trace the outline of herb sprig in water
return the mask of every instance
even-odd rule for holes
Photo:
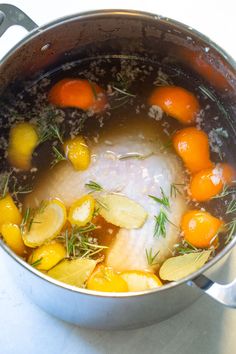
[[[149,266],[152,266],[158,264],[158,262],[155,262],[156,258],[159,253],[159,251],[158,251],[154,254],[153,255],[153,250],[151,247],[148,251],[148,249],[145,249],[145,252],[147,260]]]
[[[105,246],[99,245],[96,238],[91,235],[91,232],[97,228],[93,223],[89,223],[83,227],[73,227],[71,231],[66,230],[64,234],[58,237],[58,239],[62,239],[66,244],[67,256],[69,258],[78,258],[76,257],[85,258],[91,258],[100,253],[100,252],[109,247]]]

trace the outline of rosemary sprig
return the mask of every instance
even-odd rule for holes
[[[38,132],[39,130],[39,137],[40,143],[42,143],[48,140],[54,140],[52,139],[59,140],[62,145],[63,143],[63,134],[60,130],[60,129],[56,123],[46,124],[45,125],[45,121],[43,125],[39,120],[38,126],[39,124]]]
[[[126,96],[135,98],[137,96],[133,94],[128,92],[124,89],[121,89],[115,86],[112,86],[114,90],[123,95],[125,95],[122,97],[126,97]]]
[[[181,244],[176,245],[175,250],[178,254],[182,255],[190,253],[199,252],[203,250],[196,247],[189,242],[185,240],[183,240]]]
[[[18,194],[27,194],[32,192],[32,187],[26,185],[24,186],[17,185],[18,183],[18,181],[16,177],[14,176],[12,176],[12,178],[10,182],[11,185],[13,186],[12,189],[11,193],[13,197],[18,198]]]
[[[90,258],[99,253],[109,247],[100,245],[97,243],[97,239],[91,236],[90,233],[97,228],[94,224],[90,223],[83,227],[73,227],[70,233],[67,229],[64,234],[59,237],[61,239],[65,242],[67,253],[67,257],[70,258],[82,257],[83,258]]]
[[[89,189],[90,189],[90,192],[88,193],[98,192],[103,191],[103,187],[96,182],[91,180],[89,182],[84,185]]]
[[[182,195],[182,191],[178,188],[181,187],[185,186],[183,185],[185,184],[177,183],[172,183],[170,189],[170,196],[176,198],[178,194],[181,195]]]
[[[103,208],[107,210],[108,210],[108,208],[107,204],[106,204],[103,202],[98,198],[96,200],[97,204],[98,204]]]
[[[169,220],[165,211],[163,210],[162,209],[158,215],[159,216],[154,216],[155,221],[154,232],[154,237],[160,237],[160,236],[164,238],[166,237],[166,225]]]
[[[231,214],[236,212],[236,199],[232,199],[229,203],[226,210],[226,214]]]
[[[150,250],[146,249],[145,250],[147,261],[149,266],[152,266],[158,264],[158,262],[155,262],[155,260],[157,256],[159,253],[159,251],[157,251],[154,255],[153,252],[152,248],[148,249]]]
[[[26,194],[32,192],[32,188],[31,188],[28,186],[17,186],[18,182],[17,178],[13,175],[12,176],[12,171],[8,172],[6,172],[1,175],[0,178],[0,199],[1,199],[5,198],[10,189],[10,191],[11,195],[17,199],[19,193],[20,194]],[[8,187],[11,186],[11,188]]]
[[[66,160],[67,160],[65,156],[54,146],[52,147],[54,155],[54,159],[51,163],[51,168],[55,166],[55,165],[61,161]]]
[[[231,186],[229,186],[225,184],[224,184],[222,192],[213,197],[212,198],[212,199],[223,198],[225,197],[236,193],[236,188]],[[235,184],[236,182],[236,181],[233,181],[232,184]]]
[[[90,179],[89,183],[86,183],[85,186],[90,189],[89,195],[90,194],[96,192],[100,192],[104,191],[103,187],[97,183],[98,182],[92,181]],[[107,209],[108,209],[107,205],[98,198],[96,198],[96,200],[97,204],[101,206],[102,208]],[[99,208],[98,207],[96,212],[98,216],[98,212]]]
[[[164,151],[171,148],[173,145],[173,143],[171,139],[169,140],[164,144],[162,145],[161,150],[162,151]]]
[[[22,235],[24,231],[27,224],[28,224],[30,218],[31,210],[33,210],[29,207],[28,206],[23,216],[22,221],[20,225],[20,230]]]
[[[20,230],[22,235],[25,232],[30,232],[31,229],[33,224],[36,223],[40,223],[40,222],[35,220],[35,216],[38,214],[42,213],[47,205],[47,203],[46,201],[42,201],[39,206],[40,207],[36,208],[27,207],[23,216],[22,221],[20,225]]]
[[[118,155],[117,158],[120,160],[130,159],[131,158],[138,159],[142,160],[147,158],[153,155],[155,153],[151,152],[150,153],[145,155],[143,154],[132,152],[129,153],[127,153],[122,155]]]
[[[118,104],[110,107],[110,110],[114,110],[121,107],[125,105],[129,102],[129,98],[127,96],[126,99],[124,99]]]
[[[167,208],[170,208],[170,203],[169,199],[166,195],[161,187],[160,187],[162,198],[154,197],[156,196],[148,195],[148,196],[158,203],[161,204]]]
[[[0,186],[0,199],[4,199],[6,196],[9,190],[9,181],[11,173],[12,172],[6,172],[8,173],[4,173],[1,175]]]
[[[216,96],[204,86],[203,85],[199,85],[198,87],[201,92],[211,100],[214,102],[218,101],[217,100]]]
[[[36,261],[31,264],[31,266],[36,267],[41,264],[43,257],[40,258],[36,260]]]
[[[227,237],[225,241],[225,244],[229,243],[234,235],[236,234],[236,219],[234,219],[225,225],[225,229],[228,234],[227,233]]]
[[[49,132],[51,135],[51,139],[53,138],[58,139],[61,143],[62,144],[64,143],[63,138],[63,136],[58,126],[56,125],[54,125],[50,124],[49,127]]]
[[[95,217],[99,215],[99,213],[100,208],[99,207],[96,207],[94,208],[93,217]]]

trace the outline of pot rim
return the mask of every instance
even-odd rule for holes
[[[158,21],[162,23],[173,25],[179,29],[184,31],[191,35],[194,34],[199,39],[219,53],[231,66],[234,71],[236,71],[236,62],[230,55],[207,36],[187,25],[175,20],[159,15],[147,12],[135,10],[111,9],[102,9],[83,12],[61,17],[46,24],[38,27],[32,31],[14,46],[0,61],[0,66],[11,57],[14,52],[23,45],[29,42],[43,32],[66,23],[79,19],[90,19],[94,17],[111,17],[119,15],[125,17],[132,17],[144,20],[154,21]],[[43,280],[61,288],[68,290],[72,292],[95,297],[112,298],[130,298],[142,296],[165,291],[189,282],[200,275],[209,269],[232,250],[236,243],[236,236],[224,249],[205,265],[197,271],[182,279],[176,282],[171,282],[158,288],[137,292],[129,292],[125,293],[113,292],[115,293],[94,291],[76,287],[56,280],[37,270],[15,254],[1,239],[0,242],[0,247],[15,261],[28,271],[32,273]]]

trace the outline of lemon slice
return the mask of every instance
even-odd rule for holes
[[[45,203],[44,207],[37,210],[36,211],[30,224],[31,224],[27,231],[23,232],[23,240],[26,245],[30,247],[36,247],[41,245],[45,242],[51,240],[57,236],[60,232],[66,221],[66,209],[64,205],[61,201],[55,199]]]
[[[120,275],[126,282],[128,286],[128,291],[133,292],[138,291],[142,291],[151,289],[156,288],[162,286],[162,283],[158,277],[152,273],[143,271],[134,270],[132,271],[127,271],[120,273]]]

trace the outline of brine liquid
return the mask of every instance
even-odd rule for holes
[[[1,119],[1,172],[12,170],[7,161],[6,156],[9,129],[12,124],[19,121],[29,121],[40,126],[45,130],[49,124],[56,123],[59,127],[65,139],[80,134],[90,141],[99,141],[100,136],[106,134],[107,145],[112,144],[112,136],[117,130],[125,132],[131,124],[136,127],[139,135],[144,128],[152,141],[157,136],[163,154],[174,151],[171,145],[171,137],[174,132],[183,127],[178,121],[165,115],[156,107],[148,106],[147,99],[155,86],[175,85],[183,87],[194,93],[199,100],[201,106],[201,110],[197,118],[197,126],[207,132],[210,140],[212,159],[215,163],[223,161],[233,164],[233,157],[230,147],[231,143],[229,137],[232,133],[231,128],[225,121],[225,110],[214,95],[198,77],[194,76],[184,69],[173,64],[167,64],[144,61],[140,58],[129,58],[117,56],[103,58],[91,59],[75,62],[59,67],[39,78],[34,82],[21,83],[20,87],[8,90],[2,98],[0,115]],[[51,86],[63,78],[83,78],[97,83],[107,91],[110,106],[102,113],[93,115],[73,108],[59,109],[54,107],[48,103],[47,94]],[[10,192],[14,195],[20,206],[24,203],[26,193],[34,188],[38,180],[52,168],[52,163],[55,158],[52,152],[52,144],[57,146],[55,141],[46,141],[37,147],[33,155],[33,168],[27,173],[13,169],[11,176]],[[222,215],[227,198],[225,199],[214,199],[206,203],[194,203],[187,200],[189,207],[204,208],[214,215],[227,221],[227,216]],[[138,153],[134,149],[130,153]],[[222,246],[225,240],[221,239]],[[99,238],[103,239],[100,232]],[[106,244],[106,240],[100,241]]]

